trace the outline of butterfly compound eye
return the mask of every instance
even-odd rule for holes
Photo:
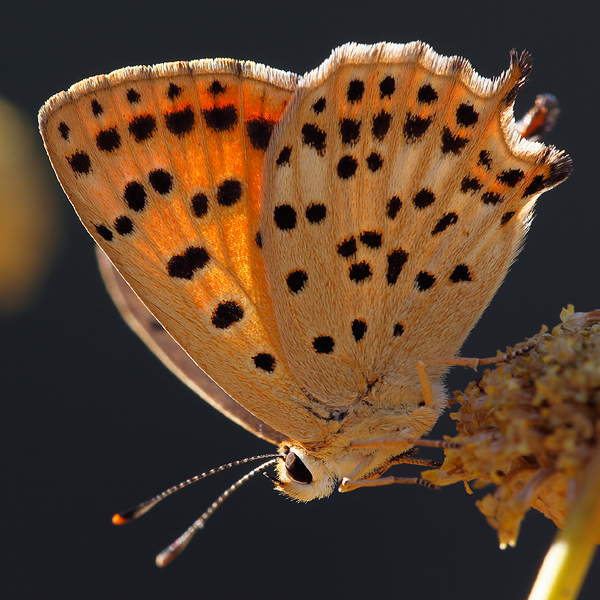
[[[285,464],[288,475],[297,483],[308,484],[312,482],[313,478],[311,473],[309,470],[299,457],[294,452],[289,452],[285,459]]]

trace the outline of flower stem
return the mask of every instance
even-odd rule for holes
[[[596,546],[600,538],[600,443],[593,454],[575,501],[572,505],[564,529],[558,532],[545,558],[528,600],[575,600],[582,585],[592,560]]]

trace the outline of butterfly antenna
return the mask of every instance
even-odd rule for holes
[[[162,500],[175,492],[180,490],[198,481],[227,469],[253,461],[268,458],[272,460],[258,468],[264,468],[269,465],[274,463],[280,456],[277,454],[264,454],[250,457],[225,464],[206,472],[200,474],[171,487],[150,499],[120,513],[116,513],[112,518],[113,525],[122,525],[142,516]],[[244,478],[237,483],[240,485],[244,482]],[[253,471],[245,477],[251,476],[255,472]],[[227,490],[227,494],[233,490]],[[215,507],[210,507],[214,511]]]
[[[258,466],[237,481],[221,494],[202,515],[199,519],[194,522],[179,538],[159,554],[156,556],[156,564],[160,567],[164,567],[183,551],[197,531],[203,528],[206,521],[225,500],[236,490],[254,476],[268,467],[276,463],[281,457],[278,455],[266,455],[264,457],[273,456],[274,458]]]

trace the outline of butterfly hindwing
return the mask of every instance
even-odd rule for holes
[[[347,45],[335,50],[331,58],[300,81],[298,92],[278,127],[268,156],[263,224],[266,266],[281,340],[293,376],[309,394],[331,405],[346,406],[367,395],[376,381],[412,388],[418,397],[417,359],[429,356],[454,356],[500,284],[520,248],[538,194],[562,181],[570,171],[570,159],[552,148],[523,140],[514,130],[512,110],[515,95],[530,69],[529,56],[512,54],[510,70],[494,81],[479,77],[465,59],[441,57],[420,41],[408,45],[381,44],[374,46]],[[432,366],[433,379],[438,379],[444,369]],[[403,403],[403,393],[398,389],[392,402]]]

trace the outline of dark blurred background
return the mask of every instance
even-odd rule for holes
[[[38,206],[30,239],[25,235],[3,250],[17,259],[34,246],[38,252],[28,268],[45,265],[26,297],[2,310],[0,366],[2,493],[0,580],[3,598],[78,598],[95,599],[170,598],[404,598],[409,599],[526,598],[556,527],[533,510],[526,517],[516,549],[499,550],[496,535],[459,484],[437,492],[410,486],[361,490],[301,506],[279,497],[260,476],[228,500],[175,563],[160,571],[154,564],[154,555],[176,538],[240,473],[221,474],[175,496],[138,521],[121,529],[110,524],[111,515],[189,476],[231,460],[270,450],[270,446],[239,428],[202,401],[170,374],[124,324],[104,289],[97,270],[93,244],[50,174]],[[496,76],[508,67],[509,49],[529,50],[535,59],[532,77],[517,99],[517,117],[528,109],[538,92],[551,92],[561,99],[562,113],[547,141],[572,154],[575,172],[565,184],[542,196],[525,249],[462,351],[464,356],[488,356],[537,332],[542,324],[555,325],[562,307],[572,302],[578,311],[600,308],[598,167],[599,7],[590,2],[527,1],[383,2],[376,0],[235,2],[127,0],[5,3],[0,21],[0,95],[22,109],[25,122],[34,127],[37,109],[48,97],[83,78],[130,65],[209,57],[248,59],[299,73],[314,68],[343,42],[426,41],[440,53],[466,56],[482,76]],[[597,599],[600,594],[600,563],[597,557],[580,598]],[[463,388],[474,374],[456,369],[449,379],[449,389]],[[431,436],[437,438],[453,429],[447,416]],[[41,140],[33,137],[33,148],[42,153]],[[27,181],[33,169],[16,178]]]

